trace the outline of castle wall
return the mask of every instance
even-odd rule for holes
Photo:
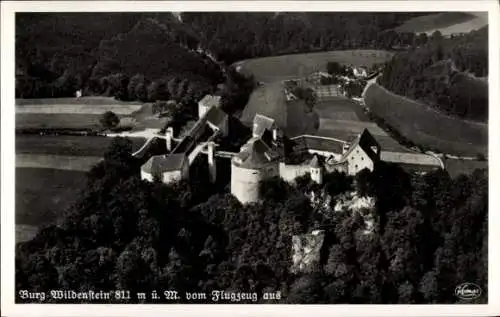
[[[175,171],[171,171],[163,173],[162,182],[166,184],[167,184],[178,181],[182,179],[183,179],[183,173],[181,170],[177,170]]]
[[[141,179],[144,180],[151,182],[153,181],[153,177],[152,174],[145,172],[141,170]]]
[[[286,164],[280,161],[279,166],[279,171],[280,177],[284,180],[288,182],[294,182],[295,178],[302,176],[310,172],[310,168],[308,164],[294,165]]]
[[[333,156],[335,160],[340,160],[342,156],[341,154],[327,151],[323,151],[311,149],[307,149],[308,152],[312,154],[316,154],[322,156],[326,158],[328,158],[331,156]]]
[[[273,162],[263,168],[258,170],[239,167],[234,164],[231,164],[231,193],[242,203],[247,203],[259,201],[259,184],[262,180],[279,175],[279,169],[278,164]]]

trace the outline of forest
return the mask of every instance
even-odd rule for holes
[[[182,297],[176,301],[131,298],[114,302],[146,303],[185,302],[184,291],[209,292],[216,290],[251,292],[280,291],[282,295],[278,303],[441,303],[464,303],[453,294],[456,286],[467,281],[482,286],[483,295],[471,303],[487,303],[488,179],[485,169],[453,178],[441,170],[422,175],[408,173],[397,166],[385,163],[378,164],[372,173],[365,169],[354,178],[338,172],[326,174],[323,185],[313,184],[308,176],[300,178],[293,185],[276,178],[263,181],[260,186],[263,202],[242,206],[228,191],[226,183],[209,184],[204,160],[195,163],[190,180],[169,185],[141,181],[139,174],[140,161],[131,156],[131,142],[127,139],[116,137],[100,163],[88,173],[88,184],[77,203],[69,209],[60,224],[44,228],[30,241],[16,245],[16,290],[45,291],[52,289],[70,289],[76,291],[125,289],[132,293],[171,290],[177,290]],[[325,230],[325,237],[319,266],[312,273],[290,273],[292,235],[305,233],[315,229]],[[332,213],[332,206],[348,191],[375,198],[374,209],[355,212],[346,209]],[[310,192],[332,199],[328,206],[319,207],[310,201]],[[373,213],[374,225],[369,235],[364,233],[363,213]]]
[[[27,98],[72,97],[77,89],[83,89],[83,95],[100,95],[111,96],[124,100],[141,100],[171,97],[162,95],[147,96],[146,92],[173,80],[184,81],[194,90],[215,89],[216,85],[224,81],[222,64],[229,65],[241,59],[311,51],[364,48],[390,49],[396,46],[418,45],[426,41],[426,37],[408,33],[397,33],[391,29],[401,24],[408,19],[425,13],[364,13],[342,12],[316,13],[312,12],[277,14],[269,12],[259,13],[190,12],[182,14],[182,22],[170,13],[21,13],[16,16],[16,98]]]
[[[382,75],[379,79],[379,83],[392,92],[423,102],[444,113],[462,118],[483,122],[488,122],[488,83],[486,78],[488,74],[488,27],[467,34],[451,38],[443,38],[438,31],[431,36],[427,44],[396,55],[393,59],[386,64]]]

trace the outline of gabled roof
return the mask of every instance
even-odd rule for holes
[[[146,163],[141,166],[141,170],[147,173],[154,174],[162,174],[166,172],[172,171],[181,170],[183,165],[188,157],[183,153],[178,154],[160,155],[152,156]]]
[[[207,93],[199,102],[199,103],[206,107],[210,107],[214,106],[218,107],[220,104],[221,96],[216,96],[208,94]]]
[[[207,122],[209,122],[216,126],[220,128],[226,120],[227,122],[228,115],[222,110],[217,107],[212,106],[205,114],[202,118]]]
[[[338,140],[330,138],[311,135],[302,135],[292,139],[294,146],[293,144],[294,151],[311,150],[330,152],[338,154],[341,154],[344,143]]]
[[[254,126],[253,129],[253,134],[259,136],[260,136],[267,130],[272,130],[276,125],[275,120],[269,117],[260,114],[256,114],[253,121]]]
[[[259,138],[252,138],[242,147],[242,151],[237,154],[235,158],[239,160],[238,166],[251,169],[255,169],[267,164],[273,161],[279,157],[278,153],[272,149],[263,141]]]
[[[349,149],[343,156],[344,158],[348,156],[354,149],[358,144],[365,153],[369,156],[372,161],[378,161],[380,157],[380,151],[381,149],[379,144],[367,129],[364,129],[360,135],[354,140]],[[377,152],[373,151],[372,147],[375,147]]]
[[[315,156],[311,159],[309,166],[310,164],[310,167],[315,168],[320,168],[321,166],[317,155],[313,155]]]

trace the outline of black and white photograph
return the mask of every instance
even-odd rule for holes
[[[309,11],[307,2],[302,2],[302,10],[272,9],[256,0],[253,10],[240,9],[229,1],[227,10],[179,3],[155,2],[155,11],[147,6],[124,10],[91,9],[101,1],[74,2],[90,10],[70,9],[72,5],[25,9],[12,11],[11,24],[2,22],[2,52],[6,34],[12,35],[9,73],[4,75],[4,51],[2,55],[2,250],[10,243],[7,259],[2,251],[2,294],[5,278],[13,281],[8,290],[14,306],[43,308],[46,304],[175,304],[202,305],[233,304],[286,306],[290,305],[383,304],[428,305],[449,304],[474,307],[494,304],[491,275],[490,210],[492,149],[499,144],[489,125],[500,121],[490,110],[498,106],[498,59],[492,68],[492,41],[498,41],[498,2],[483,1],[457,12],[457,0],[430,12],[422,2],[414,10],[388,6],[370,11],[377,1],[366,1],[365,10],[344,9],[329,1],[331,9]],[[6,273],[3,262],[14,269]],[[8,206],[6,192],[12,193]]]

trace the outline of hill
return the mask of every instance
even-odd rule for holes
[[[376,84],[372,84],[367,90],[365,96],[365,102],[372,113],[396,130],[402,137],[425,148],[451,154],[459,155],[474,156],[480,153],[485,156],[488,152],[488,127],[486,124],[464,120],[456,117],[448,116],[426,105],[393,93]]]
[[[135,100],[145,92],[149,85],[161,78],[166,82],[171,79],[186,80],[200,87],[213,86],[222,80],[222,73],[218,65],[203,55],[192,51],[189,47],[193,42],[184,31],[184,27],[169,13],[164,13],[160,22],[155,19],[155,14],[137,13],[21,13],[16,19],[16,96],[20,98],[74,97],[75,90],[84,88],[85,94],[115,96],[121,99]],[[134,81],[131,79],[137,75],[142,76]],[[131,80],[134,87],[129,86]]]
[[[429,35],[438,30],[442,35],[447,36],[458,33],[466,33],[473,30],[477,30],[488,24],[487,14],[480,12],[475,13],[471,12],[446,12],[442,13],[435,13],[412,18],[401,25],[395,28],[395,32],[402,32],[425,33]]]
[[[424,103],[446,114],[468,119],[486,122],[488,118],[488,83],[478,77],[488,76],[488,29],[484,28],[478,31],[474,31],[466,35],[447,39],[437,34],[431,38],[428,44],[397,55],[390,61],[386,63],[383,74],[379,79],[379,83],[390,91]]]

